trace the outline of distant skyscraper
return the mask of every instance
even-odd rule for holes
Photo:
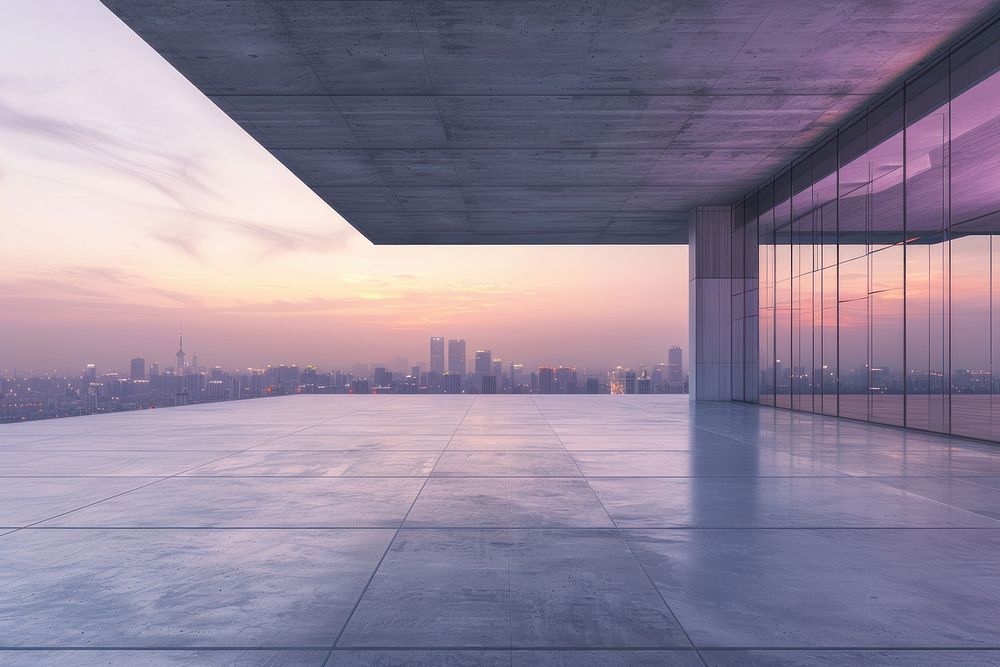
[[[520,385],[524,384],[523,373],[523,364],[516,364],[511,362],[508,367],[508,374],[511,393],[520,393]]]
[[[475,368],[474,372],[478,375],[485,375],[491,373],[492,354],[490,350],[477,350],[475,354]]]
[[[588,377],[586,383],[586,394],[599,394],[599,383],[598,378],[594,377]]]
[[[447,372],[443,374],[443,388],[445,393],[452,394],[461,393],[462,374],[455,372]]]
[[[443,337],[430,337],[430,356],[429,371],[435,373],[443,373],[445,369],[444,366],[445,342]]]
[[[651,376],[654,393],[655,392],[663,391],[663,385],[666,379],[667,373],[667,364],[663,363],[659,363],[654,366]]]
[[[672,383],[680,383],[684,381],[683,370],[683,349],[678,346],[671,346],[668,351],[667,376],[666,381]]]
[[[652,394],[652,379],[644,369],[637,381],[637,394]]]
[[[150,377],[155,377],[160,375],[159,367],[159,362],[152,362],[149,367],[149,373]]]
[[[463,339],[449,339],[448,344],[448,372],[463,374],[467,373],[466,350],[466,341]]]
[[[383,367],[376,367],[374,370],[374,383],[376,387],[390,387],[392,380],[392,372]]]
[[[481,394],[497,394],[497,378],[493,375],[483,375],[481,379]]]
[[[138,357],[132,359],[130,365],[130,379],[133,380],[145,379],[145,359]]]
[[[85,384],[93,382],[96,382],[96,365],[92,364],[87,364],[84,371],[83,376],[83,380]]]
[[[635,371],[630,369],[624,370],[624,394],[637,394],[637,376]]]
[[[179,348],[176,354],[177,365],[176,366],[176,374],[180,375],[184,373],[186,355],[183,349],[183,334],[181,333],[179,337]]]
[[[555,369],[548,367],[540,367],[538,374],[538,387],[539,393],[546,394],[550,394],[555,393]]]
[[[575,369],[576,368],[561,366],[556,370],[556,375],[557,389],[558,393],[577,393],[577,373]]]

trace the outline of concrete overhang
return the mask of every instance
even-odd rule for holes
[[[936,53],[996,6],[987,0],[942,3],[938,0],[791,2],[784,0],[655,1],[415,0],[102,0],[120,18],[368,239],[377,244],[686,243],[688,213],[694,205],[728,204],[799,155],[833,127]]]

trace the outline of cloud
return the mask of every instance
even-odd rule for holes
[[[188,204],[188,193],[193,191],[204,195],[217,196],[201,179],[196,177],[198,162],[190,156],[157,149],[153,146],[131,142],[118,135],[78,120],[69,120],[19,109],[0,99],[0,131],[8,131],[16,137],[29,142],[34,156],[62,162],[67,159],[67,153],[78,161],[103,166],[132,181],[143,184],[159,192],[185,208]]]
[[[200,204],[207,195],[212,201],[221,201],[221,195],[207,183],[204,166],[192,156],[158,148],[151,143],[137,143],[80,120],[72,120],[19,109],[0,99],[0,132],[6,132],[30,147],[30,156],[57,163],[62,167],[69,161],[98,166],[113,172],[126,182],[107,181],[117,204],[128,206],[137,220],[145,220],[151,238],[185,255],[195,258],[203,257],[200,244],[213,230],[245,237],[262,247],[261,257],[307,250],[328,251],[342,248],[352,236],[350,228],[317,222],[318,227],[327,227],[330,231],[318,232],[301,231],[242,217],[213,213]],[[137,184],[149,187],[165,196],[174,205],[166,206],[153,203],[132,188]],[[44,174],[45,179],[78,187],[62,178]],[[178,223],[188,222],[187,228],[178,229]],[[152,217],[159,221],[155,226],[148,223]],[[210,222],[215,229],[203,229]]]
[[[201,306],[201,300],[190,294],[157,286],[145,277],[132,273],[106,267],[78,266],[49,271],[40,271],[17,278],[0,282],[0,301],[5,313],[20,312],[43,313],[49,316],[85,313],[91,316],[95,311],[110,312],[125,311],[136,308],[154,309]]]

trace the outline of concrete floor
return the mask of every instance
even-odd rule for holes
[[[1000,447],[736,403],[696,405],[679,396],[432,396],[299,396],[3,426],[0,436],[0,664],[254,665],[391,664],[682,664],[997,664],[1000,656]]]

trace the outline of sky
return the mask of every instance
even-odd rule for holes
[[[389,362],[396,355],[427,362],[429,336],[467,339],[470,350],[491,349],[496,357],[527,364],[593,366],[654,364],[665,360],[668,345],[687,345],[687,248],[682,246],[374,246],[332,210],[96,0],[3,0],[0,11],[0,370],[75,370],[90,362],[104,369],[124,369],[133,355],[170,365],[182,321],[187,355],[198,354],[200,364],[239,368],[267,363],[317,364],[322,368]]]

